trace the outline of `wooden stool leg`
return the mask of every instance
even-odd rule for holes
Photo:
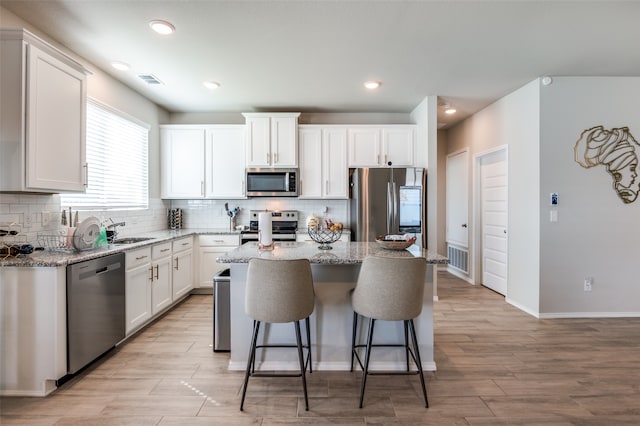
[[[361,387],[361,391],[359,408],[363,408],[363,402],[366,383],[370,358],[372,343],[372,338],[375,321],[376,319],[370,318],[369,324],[369,328],[367,340],[367,345],[366,349],[365,362],[363,374],[363,378]]]
[[[308,403],[308,399],[306,381],[306,376],[305,371],[306,373],[305,363],[303,354],[301,334],[299,321],[294,321],[295,328],[299,359],[301,376],[302,376],[302,381],[304,394],[305,404],[305,410],[307,411],[309,410]]]
[[[429,406],[422,366],[419,350],[418,344],[416,336],[415,327],[413,320],[410,320],[409,322],[413,344],[415,352],[415,356],[421,382],[422,389],[424,397],[425,403],[425,407],[428,408]]]

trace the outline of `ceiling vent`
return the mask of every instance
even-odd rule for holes
[[[151,74],[139,74],[138,77],[147,83],[153,85],[158,85],[163,84],[155,75]]]

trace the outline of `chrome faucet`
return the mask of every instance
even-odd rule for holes
[[[107,219],[112,223],[106,226],[107,230],[111,229],[113,230],[113,234],[112,235],[107,237],[107,242],[111,243],[117,239],[117,233],[118,235],[117,228],[119,226],[125,226],[125,222],[121,222],[115,223],[112,218]]]

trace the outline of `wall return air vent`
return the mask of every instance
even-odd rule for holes
[[[150,84],[154,85],[155,84],[159,84],[157,85],[163,84],[155,75],[151,74],[139,74],[138,77],[147,83]]]

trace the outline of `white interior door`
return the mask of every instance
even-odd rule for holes
[[[463,248],[468,248],[468,204],[469,200],[468,187],[468,151],[464,151],[447,156],[446,172],[446,240],[449,245],[454,244]]]
[[[482,284],[487,287],[505,296],[507,292],[507,274],[508,268],[507,255],[508,181],[506,150],[501,150],[487,154],[480,158],[480,188],[482,232]]]

